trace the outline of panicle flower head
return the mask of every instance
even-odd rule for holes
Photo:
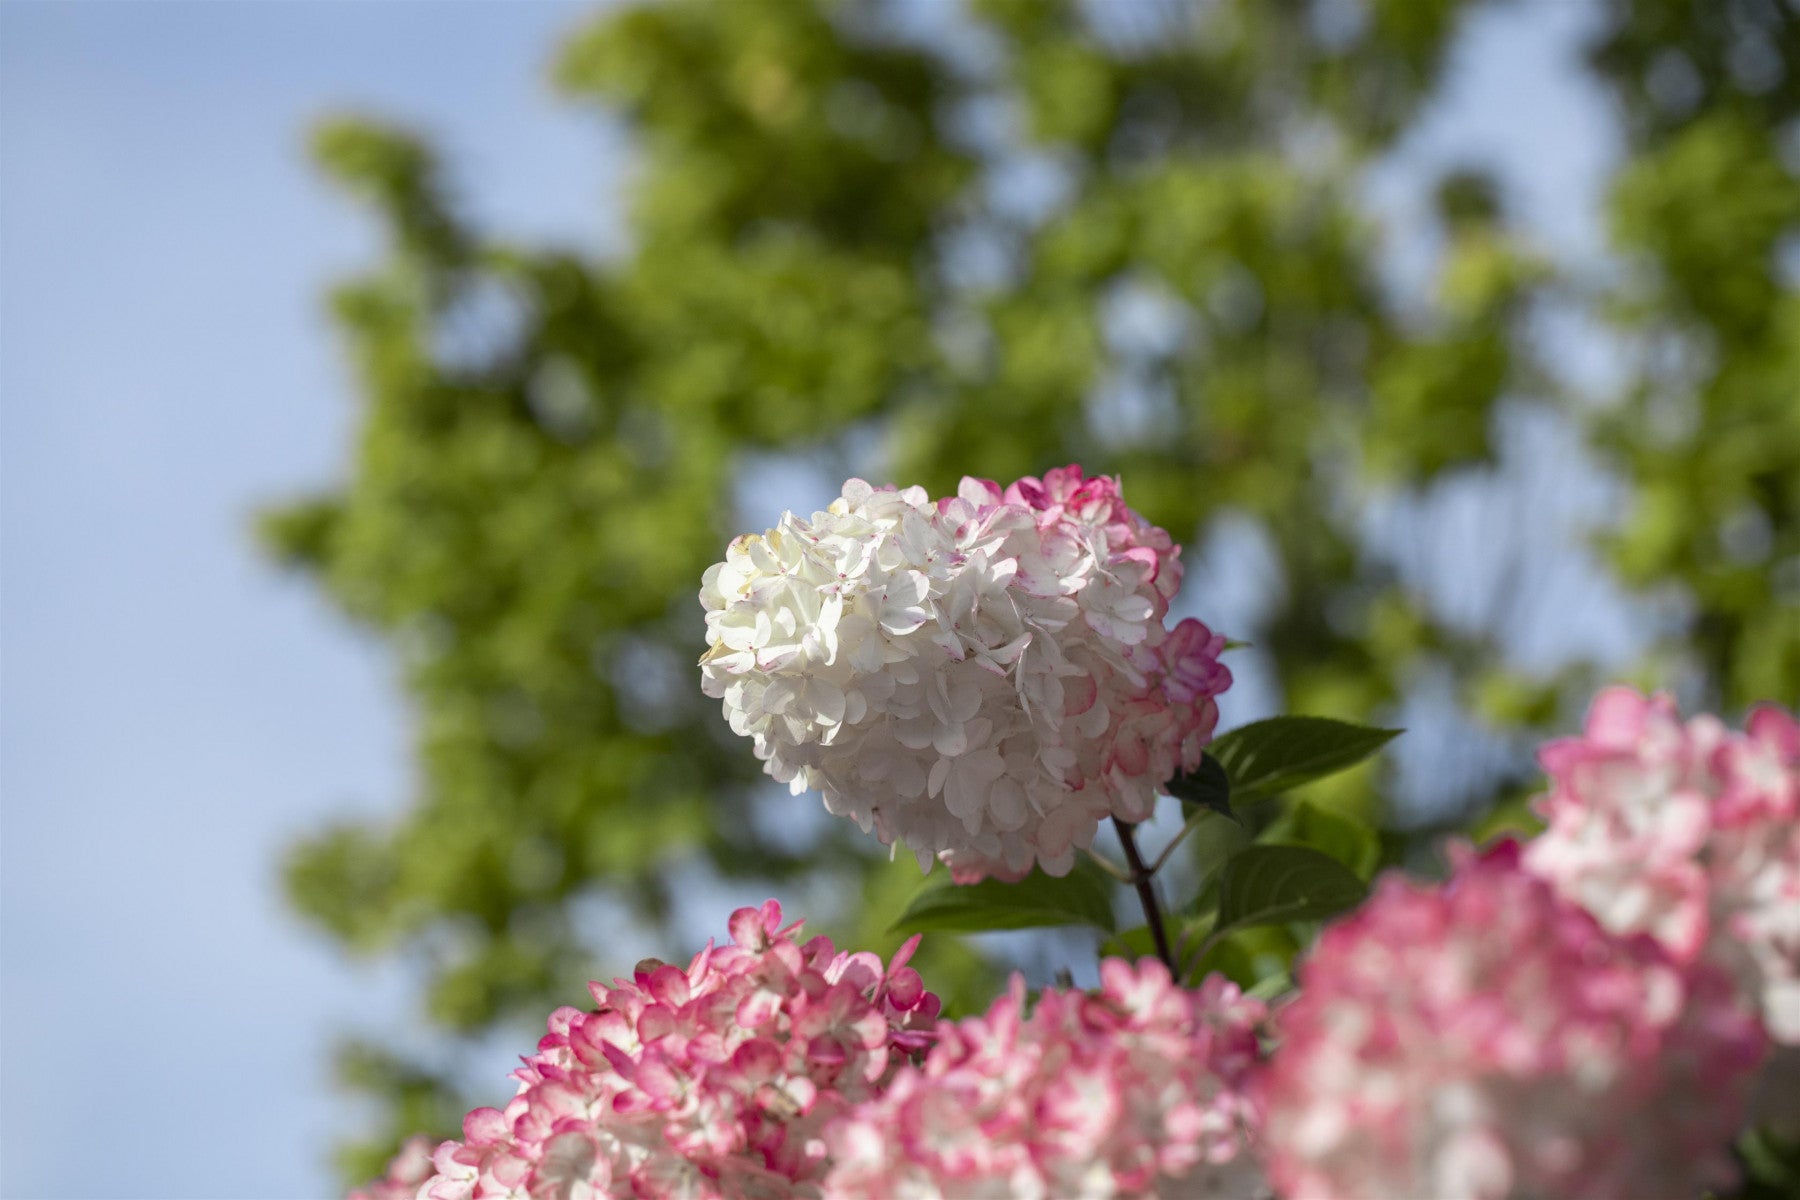
[[[1731,1179],[1728,1146],[1766,1040],[1720,970],[1704,962],[1683,966],[1649,937],[1617,938],[1518,865],[1517,848],[1509,843],[1479,859],[1462,853],[1450,883],[1423,887],[1389,875],[1363,907],[1326,930],[1298,971],[1299,996],[1275,1014],[1279,1043],[1264,1081],[1266,1160],[1278,1191],[1308,1200],[1425,1195],[1487,1200],[1526,1196],[1676,1196]]]
[[[886,966],[873,953],[838,953],[827,937],[798,941],[799,923],[783,927],[780,906],[771,900],[758,909],[740,909],[730,918],[731,944],[703,949],[685,969],[647,959],[631,979],[591,985],[596,1010],[560,1009],[550,1017],[547,1035],[515,1074],[519,1092],[503,1109],[479,1108],[465,1118],[463,1138],[437,1147],[434,1174],[417,1192],[421,1200],[596,1200],[600,1196],[695,1200],[814,1196],[826,1165],[823,1128],[835,1115],[874,1094],[904,1059],[929,1044],[940,1003],[905,962],[918,939],[908,942]]]
[[[1583,736],[1548,743],[1540,755],[1552,785],[1537,805],[1548,826],[1526,851],[1526,864],[1615,933],[1650,933],[1681,962],[1703,956],[1725,966],[1756,1005],[1776,1042],[1800,1047],[1800,721],[1770,706],[1754,711],[1742,733],[1707,715],[1683,722],[1669,696],[1645,697],[1627,688],[1611,688],[1595,698]]]
[[[1059,1200],[1063,1197],[1241,1197],[1257,1193],[1261,1177],[1246,1148],[1257,1118],[1247,1094],[1265,1008],[1216,975],[1195,992],[1178,988],[1160,962],[1104,961],[1097,992],[1048,989],[1028,1013],[1021,979],[983,1016],[943,1025],[922,1066],[904,1068],[882,1092],[827,1132],[835,1161],[825,1187],[833,1200],[918,1200],[950,1196],[963,1200]]]
[[[1224,640],[1191,618],[1168,630],[1163,622],[1182,575],[1171,537],[1125,506],[1116,481],[1072,466],[1007,486],[965,477],[957,495],[933,502],[921,488],[876,488],[853,478],[828,510],[736,539],[703,579],[709,649],[701,661],[705,693],[721,700],[732,730],[751,738],[768,774],[799,792],[816,788],[831,812],[851,818],[890,845],[903,840],[928,868],[933,856],[944,856],[961,877],[1022,877],[1036,864],[1063,874],[1106,816],[1142,821],[1175,770],[1195,767],[1217,721],[1216,697],[1231,681],[1218,659]]]

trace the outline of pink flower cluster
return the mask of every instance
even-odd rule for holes
[[[1756,710],[1740,734],[1709,715],[1682,722],[1672,700],[1612,687],[1594,700],[1583,736],[1552,742],[1540,754],[1552,786],[1537,806],[1548,827],[1527,849],[1526,864],[1615,933],[1649,933],[1683,964],[1702,956],[1725,967],[1756,1007],[1776,1042],[1800,1047],[1800,721],[1772,707]]]
[[[852,479],[829,509],[736,539],[703,581],[709,648],[701,663],[703,688],[721,701],[732,729],[752,739],[768,773],[797,791],[818,790],[830,812],[850,818],[888,844],[904,842],[926,866],[941,855],[964,880],[987,874],[1019,879],[1035,865],[1061,875],[1109,816],[1138,822],[1151,814],[1158,790],[1180,768],[1195,768],[1217,721],[1216,697],[1231,681],[1218,659],[1225,641],[1191,618],[1170,629],[1163,624],[1182,575],[1172,538],[1126,506],[1117,481],[1071,466],[1006,486],[966,477],[955,496],[932,500],[921,488],[876,488]]]
[[[1098,779],[1115,799],[1114,814],[1135,822],[1149,817],[1157,791],[1179,769],[1194,770],[1219,718],[1216,698],[1233,682],[1229,669],[1218,660],[1226,639],[1195,618],[1185,618],[1165,633],[1161,625],[1183,578],[1179,547],[1166,532],[1127,506],[1118,479],[1105,476],[1086,478],[1079,464],[1048,471],[1042,480],[1025,476],[1002,491],[993,481],[965,479],[958,499],[976,505],[974,524],[1004,524],[1006,509],[1028,509],[1034,514],[1044,567],[1096,556],[1094,577],[1087,581],[1080,599],[1085,624],[1115,637],[1121,663],[1109,662],[1103,654],[1091,678],[1067,677],[1067,716],[1084,717],[1103,711],[1107,726],[1094,736],[1095,756],[1080,763],[1075,784]],[[1071,581],[1058,575],[1060,590],[1071,591]],[[1140,636],[1135,623],[1146,617],[1149,623]],[[950,501],[939,501],[940,511],[954,511]]]
[[[1275,1018],[1281,1041],[1263,1085],[1270,1178],[1285,1195],[1315,1200],[1425,1195],[1491,1200],[1514,1196],[1678,1196],[1732,1178],[1726,1147],[1737,1130],[1752,1072],[1767,1047],[1760,1025],[1741,1007],[1725,974],[1707,963],[1683,965],[1648,937],[1616,938],[1521,867],[1510,842],[1478,860],[1462,854],[1449,884],[1431,888],[1388,876],[1363,908],[1327,929],[1297,974],[1301,993]]]
[[[1231,671],[1219,659],[1227,640],[1193,617],[1164,631],[1163,620],[1183,578],[1179,547],[1166,532],[1127,506],[1117,478],[1086,477],[1078,464],[1015,481],[1002,491],[994,481],[965,478],[956,501],[939,500],[939,511],[961,517],[958,538],[983,525],[1006,528],[1009,512],[1032,511],[1042,560],[1026,586],[1075,594],[1086,627],[1103,635],[1098,654],[1071,656],[1081,672],[1063,677],[1064,720],[1073,719],[1077,735],[1066,739],[1074,757],[1061,781],[1068,789],[1091,795],[1074,841],[1085,848],[1096,823],[1112,816],[1137,823],[1152,816],[1159,790],[1179,771],[1195,770],[1218,722],[1217,698],[1232,685]],[[986,876],[1021,879],[1031,864],[1018,856],[957,849],[942,854],[960,882],[974,882]],[[1092,576],[1084,582],[1082,564],[1092,564]],[[972,514],[960,510],[960,503],[976,505]]]
[[[520,1091],[504,1109],[478,1108],[464,1120],[464,1138],[442,1144],[434,1155],[435,1174],[418,1189],[420,1200],[647,1198],[776,1198],[815,1194],[827,1164],[823,1131],[832,1117],[875,1094],[904,1059],[929,1044],[940,1002],[905,963],[918,939],[908,942],[887,966],[871,953],[838,953],[827,937],[798,942],[799,923],[782,928],[780,906],[771,900],[758,909],[739,909],[730,919],[731,945],[703,949],[685,970],[652,960],[640,965],[633,980],[592,986],[597,1010],[560,1009],[549,1019],[549,1032],[515,1075]]]
[[[986,1015],[943,1026],[923,1065],[902,1070],[885,1091],[827,1133],[836,1160],[825,1193],[837,1200],[925,1200],[932,1197],[1055,1200],[1065,1197],[1246,1197],[1259,1191],[1261,1175],[1247,1148],[1257,1120],[1247,1089],[1259,1056],[1257,1030],[1265,1008],[1217,975],[1196,992],[1176,987],[1160,962],[1105,960],[1098,992],[1046,990],[1027,1016],[1023,983],[1017,979]]]

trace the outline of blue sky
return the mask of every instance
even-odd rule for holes
[[[323,287],[374,253],[371,224],[312,177],[300,148],[310,118],[352,104],[413,119],[442,139],[473,212],[521,233],[594,241],[617,223],[605,193],[609,138],[592,118],[556,103],[541,82],[548,49],[581,10],[551,5],[6,5],[0,9],[0,378],[3,511],[0,924],[0,1190],[10,1197],[321,1196],[330,1192],[322,1158],[332,1132],[356,1118],[329,1089],[324,1058],[332,1031],[355,1022],[399,1021],[407,1010],[400,973],[349,965],[283,911],[273,870],[283,844],[331,813],[398,806],[409,790],[406,717],[381,648],[337,620],[308,585],[266,566],[249,539],[252,510],[342,472],[354,409],[320,300]]]
[[[348,962],[283,911],[274,863],[293,835],[336,813],[392,811],[410,788],[405,711],[382,647],[339,621],[310,588],[261,561],[248,534],[255,507],[329,480],[342,472],[355,411],[320,302],[323,287],[374,253],[370,224],[312,177],[300,150],[307,121],[334,108],[361,107],[413,121],[437,138],[470,213],[515,235],[598,245],[617,239],[620,141],[589,114],[557,103],[542,82],[546,54],[582,9],[546,3],[54,4],[21,0],[0,5],[0,841],[0,1189],[8,1197],[312,1197],[329,1195],[325,1148],[358,1114],[329,1090],[325,1052],[334,1029],[399,1025],[409,1010],[401,971]],[[1591,200],[1609,163],[1607,118],[1567,64],[1583,6],[1544,3],[1478,23],[1458,53],[1448,100],[1372,190],[1397,225],[1412,219],[1419,168],[1450,159],[1492,159],[1511,169],[1525,219],[1562,252],[1592,250]]]

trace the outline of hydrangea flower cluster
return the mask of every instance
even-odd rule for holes
[[[1552,785],[1537,807],[1548,826],[1526,851],[1526,864],[1616,933],[1650,933],[1681,963],[1703,956],[1726,967],[1758,1009],[1776,1042],[1800,1047],[1800,721],[1774,708],[1758,709],[1740,734],[1710,715],[1683,722],[1668,696],[1647,698],[1627,688],[1611,688],[1594,700],[1583,736],[1549,743],[1540,755]]]
[[[1047,989],[1027,1016],[1025,988],[1018,978],[986,1015],[943,1026],[922,1066],[901,1070],[881,1096],[863,1105],[827,1133],[836,1161],[825,1191],[837,1200],[1057,1200],[1062,1197],[1246,1197],[1261,1191],[1261,1174],[1246,1146],[1257,1123],[1247,1081],[1258,1060],[1257,1027],[1266,1014],[1262,1005],[1216,975],[1195,992],[1175,986],[1161,962],[1104,961],[1096,993]]]
[[[1731,1180],[1727,1145],[1737,1130],[1752,1071],[1767,1047],[1760,1025],[1740,1004],[1725,973],[1705,961],[1683,967],[1649,937],[1619,938],[1520,866],[1517,847],[1509,843],[1479,860],[1463,854],[1448,885],[1426,888],[1390,875],[1361,909],[1326,930],[1298,973],[1300,994],[1275,1018],[1281,1039],[1264,1082],[1269,1174],[1279,1190],[1309,1200],[1424,1195],[1496,1200],[1516,1196],[1677,1196]]]
[[[465,1118],[463,1140],[441,1144],[432,1158],[436,1173],[416,1190],[420,1200],[633,1197],[696,1200],[814,1196],[827,1163],[823,1129],[833,1117],[873,1095],[906,1058],[929,1044],[940,1003],[905,962],[918,940],[909,941],[885,967],[873,953],[838,953],[826,937],[797,941],[798,923],[783,928],[780,905],[771,900],[758,909],[739,909],[730,919],[731,945],[703,949],[685,970],[651,960],[639,965],[633,980],[592,986],[596,1011],[561,1008],[549,1019],[549,1032],[515,1075],[520,1091],[504,1109],[476,1109]]]
[[[1126,506],[1116,480],[1069,467],[1008,485],[965,477],[956,495],[933,502],[921,488],[876,488],[852,479],[829,509],[805,519],[787,513],[773,530],[738,538],[703,580],[709,650],[701,660],[704,690],[722,701],[732,730],[751,738],[768,774],[799,792],[816,788],[831,812],[852,818],[887,844],[905,843],[927,868],[940,855],[966,880],[990,874],[1019,879],[1035,865],[1064,874],[1107,816],[1138,822],[1151,814],[1157,790],[1178,770],[1197,766],[1231,675],[1217,660],[1225,642],[1192,618],[1168,630],[1163,622],[1182,575],[1171,537]]]

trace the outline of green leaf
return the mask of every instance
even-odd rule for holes
[[[1186,986],[1198,986],[1210,973],[1221,973],[1246,990],[1260,987],[1271,978],[1288,978],[1293,963],[1300,950],[1300,942],[1287,927],[1277,925],[1237,929],[1206,940],[1201,952],[1187,970]]]
[[[1140,925],[1122,931],[1104,940],[1100,948],[1101,957],[1121,957],[1133,960],[1154,956],[1156,952],[1152,933],[1147,925]]]
[[[1079,859],[1069,875],[1057,879],[1037,870],[1016,884],[990,879],[971,885],[957,885],[947,877],[929,884],[917,894],[890,930],[910,933],[932,931],[970,932],[1088,924],[1110,933],[1116,929],[1113,913],[1113,879],[1091,861]]]
[[[1215,883],[1228,859],[1254,842],[1254,834],[1243,825],[1231,822],[1204,820],[1189,838],[1190,858],[1199,879],[1209,884]]]
[[[1775,1200],[1800,1195],[1800,1138],[1791,1139],[1782,1137],[1769,1127],[1748,1130],[1740,1139],[1736,1147],[1746,1178],[1742,1187],[1733,1194],[1735,1200]]]
[[[1166,786],[1167,792],[1184,803],[1203,808],[1235,820],[1237,819],[1231,808],[1231,782],[1222,764],[1210,754],[1205,754],[1196,770],[1191,773],[1177,773]]]
[[[1271,828],[1265,840],[1270,844],[1303,846],[1321,851],[1344,865],[1360,879],[1367,882],[1380,864],[1381,848],[1379,836],[1373,828],[1345,814],[1302,800],[1288,816]]]
[[[1326,919],[1358,904],[1368,892],[1364,884],[1341,863],[1320,851],[1297,846],[1251,845],[1228,861],[1221,882],[1218,920],[1212,936],[1216,939],[1227,932],[1252,926]]]
[[[1286,716],[1259,721],[1221,735],[1211,745],[1208,753],[1220,763],[1229,779],[1231,796],[1239,804],[1265,798],[1356,765],[1380,749],[1402,730],[1366,727],[1322,717]]]

